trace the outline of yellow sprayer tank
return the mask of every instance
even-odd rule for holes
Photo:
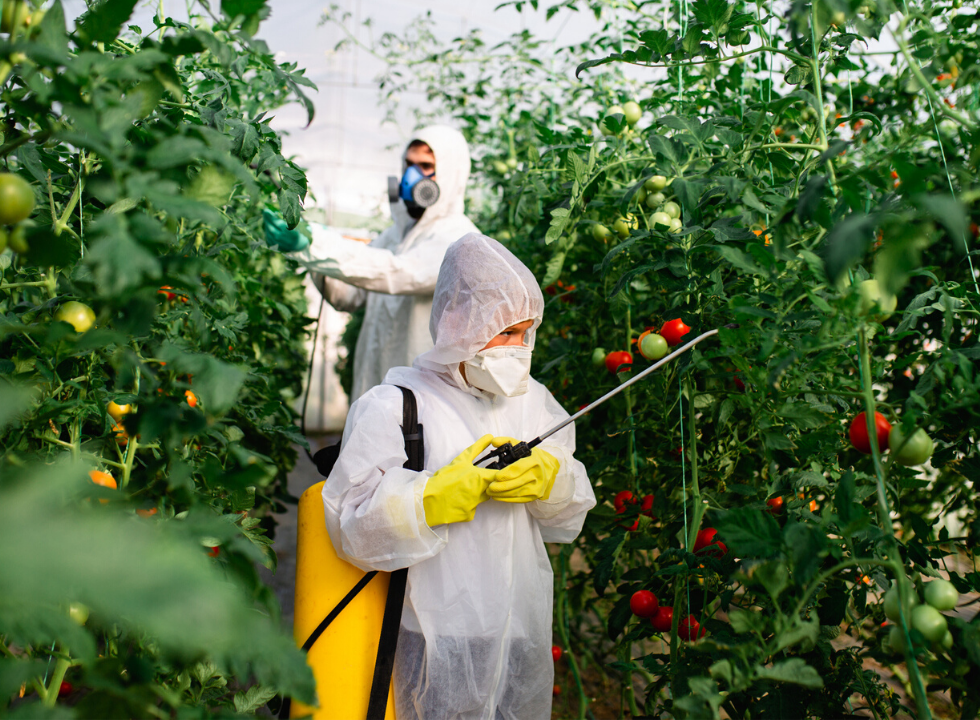
[[[312,715],[315,720],[365,720],[388,589],[389,574],[379,572],[332,622],[308,651],[307,660],[315,675],[319,708],[314,709],[296,702],[291,705],[290,718]],[[300,647],[328,614],[365,575],[364,571],[340,559],[335,552],[326,528],[320,482],[306,490],[300,498],[298,512],[294,624],[294,639]],[[395,720],[393,690],[389,690],[385,719]]]

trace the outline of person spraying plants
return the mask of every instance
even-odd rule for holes
[[[437,274],[447,247],[462,236],[478,230],[464,213],[464,195],[471,165],[468,147],[461,133],[447,126],[435,125],[420,129],[405,149],[402,179],[389,178],[389,197],[393,224],[368,245],[345,237],[329,227],[314,223],[303,223],[292,231],[278,214],[266,209],[263,214],[266,242],[293,257],[313,273],[315,283],[332,306],[343,312],[365,307],[365,316],[355,350],[351,402],[382,381],[390,367],[410,366],[415,357],[431,348],[428,325]]]
[[[408,568],[394,668],[395,707],[399,720],[417,718],[550,717],[554,674],[552,652],[552,570],[544,542],[573,542],[596,500],[583,465],[574,458],[575,432],[573,423],[547,438],[527,456],[499,471],[473,465],[487,448],[537,435],[569,417],[543,385],[530,377],[531,354],[545,303],[533,274],[499,242],[472,232],[449,246],[437,275],[430,324],[433,347],[416,359],[413,367],[396,367],[352,405],[337,462],[322,488],[326,525],[337,555],[365,570],[393,571]],[[399,386],[410,390],[418,401],[418,423],[424,430],[424,470],[409,470],[401,425],[403,401]]]

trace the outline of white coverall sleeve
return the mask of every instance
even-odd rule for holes
[[[352,312],[365,304],[367,296],[367,291],[349,284],[315,272],[310,274],[312,281],[325,300],[335,309],[342,312]]]
[[[583,464],[574,458],[575,442],[575,429],[572,423],[543,442],[540,447],[554,456],[560,462],[560,468],[548,500],[537,500],[528,504],[528,510],[539,522],[542,538],[546,542],[568,543],[574,541],[581,531],[588,511],[596,505],[595,496]],[[543,431],[569,416],[548,392],[539,430]]]
[[[322,225],[310,223],[312,242],[306,249],[289,255],[311,270],[365,290],[397,295],[425,295],[433,293],[441,264],[447,248],[457,238],[451,237],[427,240],[398,255],[385,247],[386,242],[377,242],[367,246],[362,243],[344,238],[338,233]],[[384,234],[394,231],[390,227]]]
[[[326,525],[335,549],[341,558],[365,570],[391,571],[409,566],[438,554],[446,545],[448,535],[445,525],[434,531],[425,522],[422,492],[431,472],[416,472],[402,467],[407,459],[402,431],[402,396],[399,388],[389,385],[380,385],[373,388],[355,402],[350,409],[338,460],[323,486]]]

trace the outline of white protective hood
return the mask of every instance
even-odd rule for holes
[[[419,129],[412,137],[430,145],[436,157],[436,180],[440,188],[440,197],[416,222],[409,217],[403,201],[399,200],[391,205],[393,224],[368,245],[345,238],[328,226],[311,223],[312,243],[307,249],[291,255],[315,274],[315,284],[336,309],[348,312],[366,305],[365,317],[355,352],[354,379],[351,401],[381,382],[388,370],[396,366],[410,366],[416,357],[432,347],[428,327],[434,288],[443,257],[450,244],[477,228],[464,214],[464,198],[471,165],[467,144],[459,131],[442,124]]]
[[[553,574],[545,542],[574,542],[595,499],[584,466],[574,458],[575,428],[570,424],[539,446],[559,460],[559,471],[549,498],[522,504],[487,500],[477,507],[472,521],[431,527],[426,522],[422,498],[428,479],[484,434],[530,440],[569,417],[544,386],[531,378],[527,394],[515,397],[489,396],[462,385],[457,365],[477,352],[503,328],[530,318],[540,323],[544,301],[532,274],[508,251],[488,237],[471,233],[449,247],[439,273],[431,326],[435,347],[418,358],[414,368],[397,367],[351,406],[338,461],[322,489],[327,527],[338,555],[361,568],[389,571],[408,566],[408,581],[394,674],[396,712],[399,720],[521,720],[550,717],[554,668],[551,655]],[[404,469],[406,458],[402,433],[402,396],[396,385],[411,389],[416,396],[424,439],[424,471]]]
[[[444,258],[435,290],[429,328],[434,348],[416,358],[414,366],[431,370],[450,379],[459,388],[472,394],[483,393],[465,382],[459,369],[459,364],[472,358],[494,337],[509,326],[528,320],[535,321],[526,334],[526,345],[533,349],[536,330],[541,322],[544,306],[543,296],[535,278],[525,265],[499,242],[477,232],[464,236],[450,246]]]

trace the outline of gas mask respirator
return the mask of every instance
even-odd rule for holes
[[[478,352],[474,358],[464,361],[466,380],[469,384],[492,394],[513,397],[525,394],[528,390],[528,382],[530,370],[532,350],[525,346],[497,346]]]
[[[420,218],[424,211],[438,200],[440,193],[439,185],[429,176],[424,175],[416,165],[410,165],[405,171],[400,181],[394,176],[388,176],[388,187],[389,201],[393,203],[400,199],[404,201],[409,215],[416,219]]]

